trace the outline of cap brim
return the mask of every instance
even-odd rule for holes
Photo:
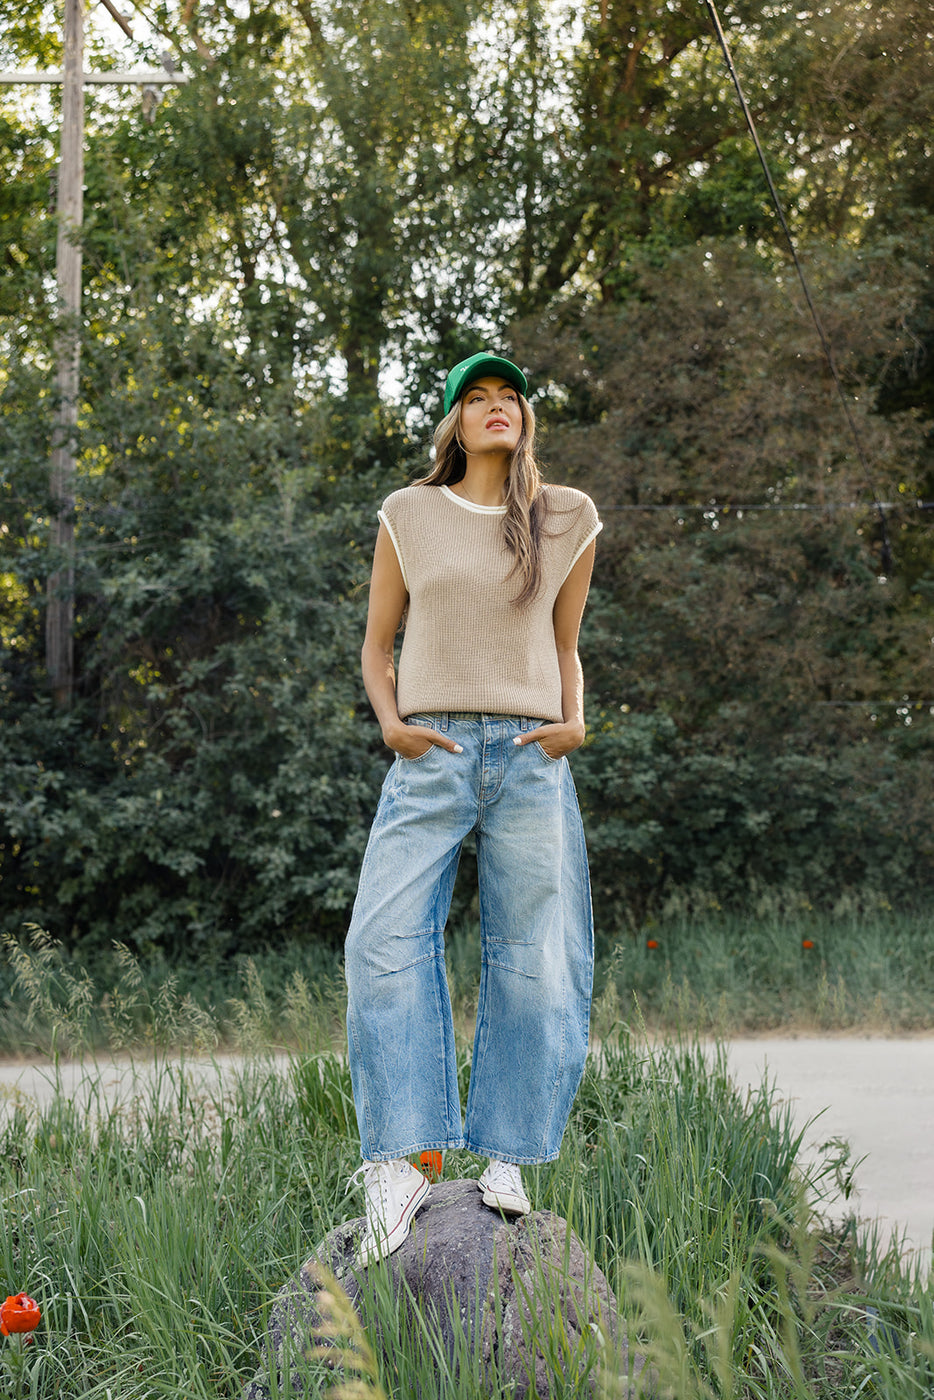
[[[467,387],[481,378],[499,376],[525,396],[528,388],[526,377],[518,366],[502,357],[479,354],[454,367],[448,376],[445,388],[444,412],[448,413]]]

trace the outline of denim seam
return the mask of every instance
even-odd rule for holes
[[[374,1135],[369,1096],[366,1090],[366,1084],[361,1083],[361,1095],[363,1102],[363,1116],[366,1126],[368,1142],[373,1142]],[[358,1061],[360,1060],[361,1054],[360,1042],[357,1033],[355,1017],[352,1021],[348,1016],[348,1021],[352,1026],[353,1037]]]
[[[428,1151],[458,1150],[465,1146],[464,1136],[460,1135],[456,1138],[439,1139],[424,1141],[418,1141],[388,1152],[374,1152],[365,1160],[372,1161],[390,1161]]]
[[[538,1166],[557,1160],[560,1153],[560,1147],[556,1150],[543,1155],[529,1156],[510,1153],[510,1160],[521,1166]],[[497,1157],[497,1153],[502,1150],[466,1138],[463,1143],[464,1147],[475,1155],[488,1158]]]
[[[443,955],[436,951],[427,953],[397,968],[395,967],[388,971],[373,973],[374,980],[390,977],[394,977],[413,968],[432,961],[443,961]]]
[[[489,965],[525,978],[529,980],[536,981],[540,980],[537,974],[528,972],[492,957],[487,956],[487,964]],[[515,946],[522,947],[527,947],[532,946],[528,943],[516,943]]]
[[[549,755],[544,749],[539,740],[533,741],[535,747],[546,762],[552,765],[557,765],[561,763],[563,755],[556,758]]]
[[[489,736],[489,721],[483,721],[483,745],[481,759],[481,778],[478,790],[478,823],[484,809],[498,797],[507,778],[508,758],[514,755],[506,755],[506,734],[498,735],[492,740]],[[497,757],[494,790],[485,793],[488,750],[492,750]],[[503,721],[498,719],[491,722],[503,726]]]
[[[380,925],[380,930],[404,941],[430,937],[435,938],[444,933],[444,926],[436,922],[422,926],[408,933],[400,932],[389,925]]]
[[[438,746],[430,743],[428,748],[422,754],[411,757],[400,754],[397,754],[397,762],[411,765],[420,763],[430,753]]]
[[[472,1116],[471,1111],[478,1077],[475,1072],[482,1059],[488,1034],[488,1018],[486,1012],[486,984],[488,980],[488,959],[482,951],[481,958],[481,972],[478,993],[478,1004],[475,1028],[470,1081],[465,1109],[465,1119],[468,1123]],[[481,949],[485,948],[485,941],[482,926],[482,908],[481,910]]]
[[[442,1061],[445,1069],[445,1121],[450,1124],[452,1105],[455,1101],[457,1105],[456,1117],[461,1129],[459,1136],[463,1138],[459,1089],[457,1078],[456,1061],[452,1066],[452,1059],[456,1053],[453,1046],[448,1043],[449,1034],[452,1034],[451,1015],[444,1015],[444,998],[447,993],[446,962],[442,953],[437,971],[435,986],[436,1006],[440,1031]],[[450,1077],[453,1073],[453,1086]]]
[[[552,1096],[544,1122],[541,1141],[543,1151],[552,1123],[561,1079],[567,1056],[567,983],[566,978],[562,978],[562,991],[561,1046],[560,1055],[555,1065]]]

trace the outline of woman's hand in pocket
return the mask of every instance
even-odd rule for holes
[[[586,731],[582,724],[562,722],[543,725],[533,730],[519,734],[513,742],[519,747],[530,743],[537,742],[548,757],[556,761],[583,745]]]
[[[427,727],[416,725],[407,725],[401,720],[398,725],[383,734],[384,742],[398,754],[404,758],[413,759],[423,757],[433,745],[447,750],[452,753],[462,753],[462,747],[446,735]]]

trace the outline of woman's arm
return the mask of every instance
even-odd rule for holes
[[[456,753],[461,748],[445,735],[419,726],[407,726],[399,716],[396,701],[394,643],[408,597],[400,566],[389,532],[381,523],[376,543],[370,586],[366,632],[361,655],[362,673],[366,692],[381,727],[384,742],[405,757],[417,757],[426,752],[432,743]]]
[[[577,648],[581,620],[589,589],[595,554],[595,541],[591,541],[574,565],[558,593],[553,612],[554,629],[561,681],[563,722],[541,726],[518,737],[515,742],[519,744],[538,741],[549,756],[557,759],[581,746],[585,736],[583,705],[583,676]]]

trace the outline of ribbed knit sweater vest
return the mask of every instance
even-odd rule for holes
[[[396,683],[399,716],[442,711],[467,711],[519,715],[555,722],[562,721],[561,687],[552,612],[559,591],[571,568],[602,527],[590,497],[569,487],[546,486],[548,508],[543,543],[543,580],[536,598],[521,607],[513,601],[521,585],[517,576],[509,577],[514,562],[503,541],[504,507],[480,507],[467,502],[446,487],[413,485],[388,496],[379,514],[392,539],[410,598]]]

